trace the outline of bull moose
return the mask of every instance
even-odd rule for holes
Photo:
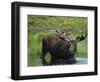
[[[41,57],[43,66],[44,65],[50,65],[65,64],[72,64],[76,63],[75,55],[77,51],[77,42],[84,40],[87,36],[87,33],[84,35],[79,36],[74,39],[70,38],[69,39],[69,34],[68,36],[66,35],[62,36],[64,35],[60,32],[58,31],[55,31],[59,34],[50,35],[46,35],[48,36],[43,37],[42,42],[42,52]],[[47,53],[50,53],[51,57],[51,59],[49,63],[46,61],[45,57]]]

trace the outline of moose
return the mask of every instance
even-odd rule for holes
[[[71,38],[69,34],[65,34],[65,32],[61,32],[57,30],[56,29],[57,34],[52,35],[48,35],[44,37],[43,36],[42,43],[42,52],[41,57],[42,63],[44,66],[47,65],[51,65],[66,64],[72,64],[76,63],[75,55],[77,51],[77,42],[84,40],[87,36],[87,33],[86,33],[83,35],[77,36],[74,40],[72,37]],[[50,62],[48,63],[45,58],[45,57],[47,53],[50,53],[51,57]]]

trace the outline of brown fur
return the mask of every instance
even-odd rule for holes
[[[73,39],[73,41],[66,41],[62,39],[55,35],[51,35],[53,36],[48,36],[44,37],[42,41],[43,41],[42,44],[43,45],[42,48],[42,55],[41,56],[43,65],[48,65],[61,64],[71,64],[75,63],[75,59],[76,47],[76,43]],[[46,53],[48,53],[48,51],[51,55],[51,62],[50,60],[49,64],[46,62],[45,57]]]

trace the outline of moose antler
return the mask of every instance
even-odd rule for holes
[[[57,32],[59,36],[62,36],[62,33],[58,30],[55,31]]]
[[[66,32],[63,33],[58,30],[55,31],[58,33],[58,36],[66,41],[69,41],[73,39],[71,38],[73,37],[69,36],[69,34],[64,33]]]
[[[58,30],[55,31],[57,32],[59,37],[64,39],[65,40],[66,40],[65,35],[64,35]]]
[[[84,40],[87,36],[87,33],[86,33],[82,35],[81,35],[77,37],[76,36],[76,41],[80,41]]]

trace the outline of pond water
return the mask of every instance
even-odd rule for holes
[[[87,64],[88,62],[88,58],[76,58],[77,63],[75,64]]]

